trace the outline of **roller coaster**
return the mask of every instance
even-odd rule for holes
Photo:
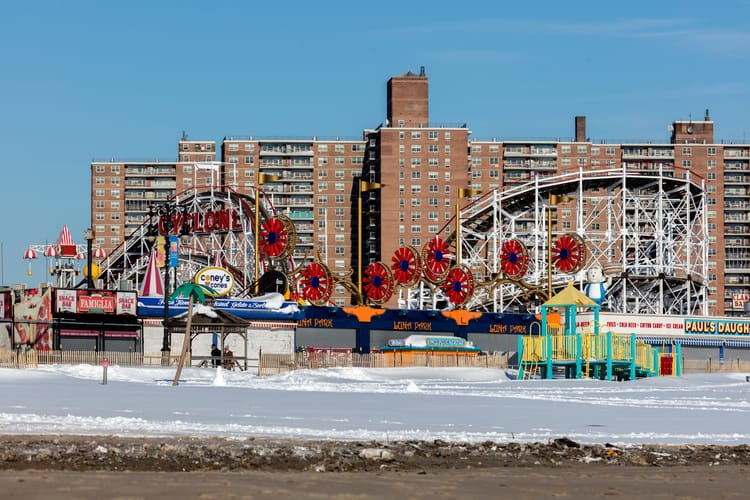
[[[610,281],[608,289],[608,308],[613,311],[648,314],[707,314],[708,242],[705,185],[687,170],[631,171],[624,168],[570,172],[480,194],[420,248],[402,246],[384,261],[367,263],[362,271],[362,292],[351,280],[356,270],[341,274],[333,273],[320,259],[310,255],[295,263],[293,253],[296,237],[293,221],[278,213],[261,189],[257,208],[255,192],[250,196],[225,188],[171,200],[175,208],[167,225],[171,234],[180,237],[178,264],[171,269],[176,283],[190,278],[207,265],[220,265],[233,274],[237,286],[234,296],[243,297],[263,289],[264,276],[283,277],[293,298],[315,305],[328,305],[335,286],[341,285],[361,304],[389,305],[398,301],[399,307],[419,309],[454,308],[490,312],[517,311],[544,300],[570,280],[584,285],[587,268],[599,266]],[[163,221],[154,213],[99,265],[104,288],[116,289],[123,280],[138,286],[142,281],[156,236],[165,234]],[[552,199],[568,199],[576,219],[572,227],[552,232]],[[217,232],[209,229],[220,224],[233,226]]]

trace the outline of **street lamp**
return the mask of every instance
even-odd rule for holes
[[[276,182],[281,180],[282,176],[263,173],[259,171],[257,176],[256,189],[255,212],[254,243],[254,292],[256,296],[259,294],[259,232],[260,228],[259,219],[259,212],[261,192],[260,187],[261,186],[268,182]]]
[[[150,206],[150,215],[152,219],[158,215],[157,223],[152,225],[149,231],[155,246],[158,240],[157,235],[162,234],[164,238],[163,248],[164,252],[164,285],[163,289],[164,297],[163,327],[162,364],[169,364],[169,359],[171,348],[171,335],[168,324],[169,314],[170,270],[170,257],[171,243],[170,238],[176,227],[174,218],[180,211],[177,206],[168,202],[156,207]],[[184,221],[184,217],[180,234],[185,228]]]
[[[363,273],[362,264],[362,256],[363,250],[362,237],[362,197],[363,193],[381,189],[385,185],[374,182],[370,182],[359,180],[358,205],[358,264],[357,268],[358,272],[358,291],[360,303],[364,303],[362,292],[362,277]]]
[[[455,217],[456,223],[456,264],[457,266],[461,264],[461,243],[460,210],[460,201],[461,199],[481,194],[480,190],[468,188],[459,188],[457,193],[456,204],[456,213]]]
[[[566,196],[559,196],[551,193],[549,196],[547,208],[548,212],[547,223],[548,221],[547,234],[547,285],[548,301],[552,296],[552,210],[559,204],[568,203],[574,200],[574,198]]]
[[[87,228],[84,232],[84,238],[87,243],[87,271],[86,275],[87,283],[87,289],[94,289],[93,273],[92,254],[92,249],[93,231],[91,228]]]

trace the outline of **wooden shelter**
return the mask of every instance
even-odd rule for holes
[[[234,363],[241,361],[240,369],[247,370],[247,333],[248,321],[232,314],[204,305],[195,307],[191,324],[190,339],[192,353],[192,342],[195,337],[202,334],[217,335],[219,339],[219,347],[221,351],[221,366],[226,366],[226,362]],[[224,359],[224,350],[226,337],[231,334],[238,334],[243,340],[244,351],[241,357],[235,356],[230,360]],[[168,324],[169,330],[173,333],[180,333],[185,334],[187,323],[187,313],[183,313],[169,319]],[[192,357],[192,359],[199,359],[210,361],[211,357]]]

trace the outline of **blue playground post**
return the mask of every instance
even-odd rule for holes
[[[579,380],[582,376],[582,336],[579,332],[576,335],[576,373],[575,378]]]
[[[612,358],[613,354],[612,352],[613,348],[612,341],[613,341],[612,336],[612,332],[608,330],[607,334],[607,356],[606,371],[607,369],[606,378],[610,382],[612,379],[612,373],[613,369]]]
[[[523,358],[523,336],[519,334],[518,339],[518,371],[517,380],[523,380],[523,364],[522,360]]]
[[[681,361],[682,359],[681,346],[680,342],[675,345],[675,349],[676,359],[675,361],[676,365],[675,370],[676,376],[681,376],[682,374],[682,365]]]
[[[630,345],[631,349],[630,378],[631,382],[632,381],[636,380],[637,373],[636,368],[637,352],[636,335],[635,333],[631,333]]]

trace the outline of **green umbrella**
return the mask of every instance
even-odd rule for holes
[[[215,296],[219,293],[212,288],[204,285],[190,282],[186,282],[181,285],[170,295],[169,300],[173,300],[178,297],[189,297],[188,314],[182,349],[176,374],[172,385],[178,385],[179,380],[186,356],[188,347],[190,343],[190,335],[193,311],[193,303],[195,299],[201,303],[205,303],[207,295]]]

